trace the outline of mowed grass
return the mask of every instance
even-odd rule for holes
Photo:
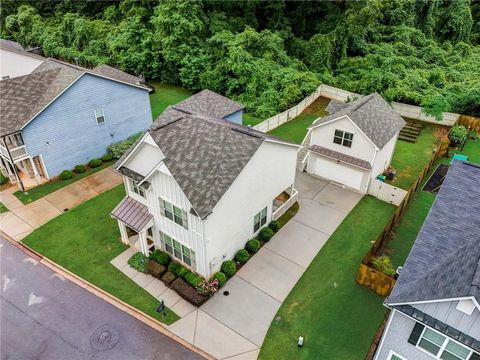
[[[178,316],[168,309],[165,316],[156,312],[159,301],[153,297],[113,266],[109,262],[129,247],[120,242],[117,222],[110,217],[109,213],[125,195],[124,186],[120,185],[82,204],[68,212],[59,216],[33,232],[23,242],[45,256],[81,277],[147,314],[165,323],[170,324],[177,320]]]
[[[93,168],[88,168],[84,173],[78,174],[74,174],[73,179],[63,180],[57,177],[43,184],[39,185],[24,192],[20,190],[17,191],[13,194],[24,204],[28,204],[45,196],[51,193],[69,185],[84,178],[108,167],[112,165],[116,161],[112,160],[112,161],[102,163],[99,167]]]
[[[9,211],[7,207],[2,203],[0,201],[0,213],[3,213]]]
[[[378,327],[386,314],[386,309],[382,306],[383,298],[355,282],[357,271],[361,261],[371,246],[371,241],[377,237],[395,210],[394,206],[369,196],[365,196],[345,219],[318,254],[282,305],[270,327],[260,353],[259,359],[327,359],[344,360],[363,359]],[[303,348],[297,348],[298,335],[306,339]]]

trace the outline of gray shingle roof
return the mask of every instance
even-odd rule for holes
[[[127,73],[115,68],[105,64],[103,64],[98,66],[92,70],[89,70],[93,73],[97,74],[124,82],[138,85],[139,86],[143,86],[143,79]]]
[[[0,105],[0,136],[6,135],[20,130],[24,126],[37,114],[81,76],[85,73],[97,74],[95,72],[81,67],[53,59],[45,59],[45,61],[34,70],[31,74],[0,81],[0,90],[1,94]],[[116,81],[127,82],[125,79],[115,78],[105,74],[101,75]],[[129,82],[132,85],[139,86],[148,90],[145,86],[135,83]]]
[[[374,93],[346,104],[348,106],[342,106],[336,102],[326,108],[334,112],[327,116],[318,119],[310,126],[313,127],[346,115],[358,126],[373,143],[380,149],[399,131],[404,127],[406,123],[402,117],[396,113],[390,105],[378,94]]]
[[[205,89],[179,103],[174,106],[176,109],[217,118],[222,118],[244,108],[242,104],[238,103],[212,91]]]
[[[329,149],[317,145],[313,145],[308,148],[315,153],[322,155],[326,157],[346,163],[352,165],[368,170],[372,169],[371,168],[371,164],[367,161],[351,156]]]
[[[480,233],[479,229],[480,219],[480,166],[464,162],[454,161],[449,170],[443,184],[410,252],[400,276],[388,299],[389,304],[407,303],[411,302],[473,296],[480,302]]]
[[[128,226],[132,229],[138,232],[144,229],[144,228],[153,217],[148,211],[148,207],[135,200],[130,197],[126,197],[117,205],[111,213],[111,215],[122,222]]]
[[[17,42],[10,40],[4,39],[0,39],[0,48],[3,48],[9,50],[20,51],[24,51],[24,49],[22,45]]]

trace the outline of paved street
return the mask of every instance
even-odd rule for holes
[[[148,359],[155,360],[184,359],[201,359],[200,356],[120,310],[60,276],[22,252],[0,237],[1,277],[0,359],[20,360],[35,359],[41,360],[112,359],[119,360]]]

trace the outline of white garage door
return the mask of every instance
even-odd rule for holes
[[[319,176],[347,186],[356,190],[360,190],[363,178],[365,172],[359,169],[354,168],[347,165],[343,163],[338,163],[325,158],[316,156],[315,159],[314,165],[312,170],[314,174]]]

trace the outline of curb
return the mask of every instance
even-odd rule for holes
[[[41,264],[49,268],[56,273],[60,275],[96,296],[154,329],[160,332],[169,338],[208,360],[216,360],[211,355],[191,344],[168,330],[166,325],[121,300],[102,289],[92,284],[66,269],[24,244],[13,239],[0,230],[0,235],[11,244],[29,256],[36,260]]]

